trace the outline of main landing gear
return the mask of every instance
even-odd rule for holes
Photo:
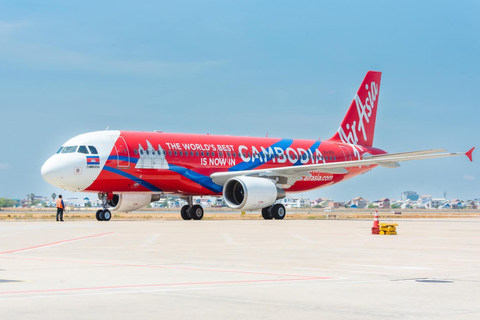
[[[283,219],[286,215],[286,210],[283,204],[281,204],[277,203],[272,206],[268,207],[262,209],[262,217],[266,220],[270,220],[274,218],[277,219]]]
[[[108,194],[106,193],[99,193],[99,198],[101,199],[102,203],[102,207],[103,209],[98,210],[96,213],[96,219],[99,221],[109,221],[111,218],[111,212],[107,209],[108,205],[107,206],[108,198]]]
[[[202,206],[198,205],[193,205],[193,197],[189,196],[191,197],[187,197],[187,199],[188,205],[184,205],[181,209],[181,215],[182,219],[187,220],[200,220],[202,219],[204,215],[204,211]]]

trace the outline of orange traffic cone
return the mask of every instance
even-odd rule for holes
[[[378,211],[375,211],[374,223],[373,224],[372,230],[372,234],[379,234],[379,226]]]

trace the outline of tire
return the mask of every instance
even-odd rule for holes
[[[189,211],[190,215],[191,216],[193,220],[200,220],[202,219],[204,215],[204,211],[201,205],[195,205],[191,207]]]
[[[284,218],[286,215],[286,211],[285,207],[281,204],[276,203],[273,207],[272,206],[271,212],[274,218],[277,219],[284,219]]]
[[[99,210],[96,212],[96,216],[95,216],[97,220],[98,221],[102,221],[100,215],[101,214],[103,210],[99,209],[101,210]]]
[[[110,221],[111,217],[112,217],[111,212],[107,209],[103,211],[103,221]]]
[[[192,219],[189,213],[189,208],[191,208],[187,205],[186,205],[181,208],[181,216],[183,220],[190,220]]]
[[[273,214],[272,216],[271,209],[273,207],[265,207],[267,208],[262,208],[262,216],[265,220],[269,220],[273,219]]]

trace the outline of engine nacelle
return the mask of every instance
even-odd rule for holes
[[[127,212],[131,212],[137,210],[146,206],[152,202],[160,200],[160,195],[156,194],[149,194],[127,193],[123,193],[121,194],[114,194],[112,198],[108,201],[108,205],[112,207],[111,211]]]
[[[246,176],[230,178],[224,185],[223,190],[223,194],[226,204],[230,207],[234,209],[254,210],[264,208],[273,205],[277,199],[285,198],[285,191],[277,187],[274,181],[267,178],[250,177]]]

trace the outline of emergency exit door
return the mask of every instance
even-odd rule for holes
[[[347,147],[343,146],[340,146],[340,148],[344,155],[345,159],[345,161],[349,161],[352,160],[352,156],[350,151]]]
[[[120,168],[129,168],[130,166],[130,157],[128,147],[124,138],[120,136],[119,136],[115,144],[114,148],[116,152],[117,158],[117,167]]]

